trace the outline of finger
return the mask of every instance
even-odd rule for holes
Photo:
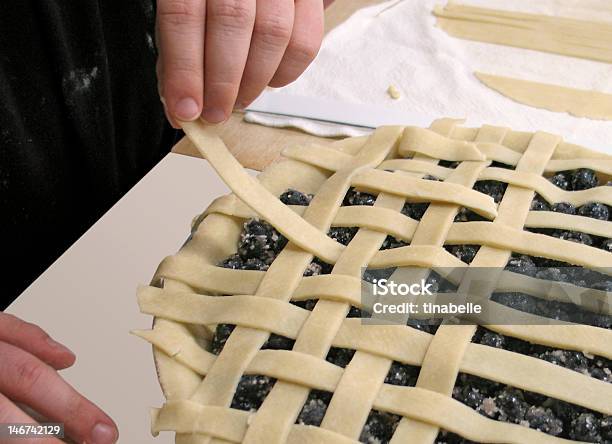
[[[258,96],[268,84],[279,66],[290,39],[293,27],[294,11],[294,0],[260,0],[257,4],[254,28],[246,65],[242,78],[236,103],[238,108],[244,108]]]
[[[160,53],[160,68],[163,96],[167,114],[171,122],[176,126],[177,120],[192,121],[199,117],[202,105],[205,11],[205,0],[159,0],[157,10],[157,24]]]
[[[255,20],[256,6],[256,0],[207,0],[207,21],[205,51],[204,109],[202,115],[209,123],[219,123],[229,118],[235,103],[250,47],[251,37]]]
[[[76,441],[103,444],[116,442],[118,434],[116,426],[110,418],[91,402],[82,396],[60,377],[54,369],[36,358],[35,356],[10,344],[0,343],[0,392],[16,402],[20,402],[30,406],[36,411],[52,421],[64,423],[66,433]]]
[[[55,341],[42,329],[36,325],[22,320],[10,314],[4,313],[0,313],[0,341],[8,343],[27,351],[58,370],[69,367],[74,363],[76,358],[73,352],[61,344]]]
[[[30,424],[34,425],[38,424],[35,420],[25,413],[10,400],[1,393],[0,394],[0,424]],[[20,444],[38,444],[42,441],[40,437],[36,438],[21,437],[15,436],[15,438],[4,438],[0,437],[0,444],[6,444],[18,442]],[[45,438],[43,442],[50,444],[61,444],[61,440],[54,438]],[[17,441],[16,438],[20,438]]]
[[[321,1],[305,0],[295,0],[295,15],[292,34],[289,44],[279,67],[270,83],[270,86],[277,87],[285,86],[295,80],[308,66],[313,61],[317,54],[320,47],[323,36],[324,25],[323,14],[323,4]]]

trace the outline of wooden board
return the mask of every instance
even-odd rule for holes
[[[241,113],[234,113],[231,117],[220,129],[222,138],[239,161],[246,167],[260,170],[278,158],[281,150],[286,147],[294,144],[315,143],[327,144],[331,140],[314,136],[292,129],[271,128],[244,122]],[[327,9],[325,15],[325,30],[326,34],[344,21],[359,9],[379,3],[384,0],[336,0]],[[173,152],[198,157],[200,155],[188,139],[184,138],[173,147]]]

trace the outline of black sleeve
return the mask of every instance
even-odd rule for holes
[[[156,52],[153,33],[154,6],[151,0],[106,1],[102,0],[24,0],[3,4],[0,13],[0,238],[6,268],[2,276],[0,303],[2,310],[29,284],[168,152],[177,135],[166,123],[157,93],[155,70]]]

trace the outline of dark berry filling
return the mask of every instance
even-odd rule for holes
[[[525,228],[525,231],[550,236],[569,241],[609,251],[612,240],[598,236],[581,232],[568,230],[563,230],[551,228]]]
[[[344,206],[350,206],[361,205],[370,206],[374,205],[377,196],[364,192],[357,191],[353,188],[350,188],[345,197],[343,203]]]
[[[454,222],[461,222],[482,221],[486,221],[489,220],[467,208],[461,207],[458,212],[454,219]]]
[[[284,247],[288,240],[283,236],[273,227],[267,222],[254,219],[251,219],[244,223],[243,229],[240,236],[237,248],[237,253],[222,261],[219,265],[225,268],[251,270],[260,270],[265,271]]]
[[[477,330],[472,339],[472,342],[503,349],[544,360],[571,370],[599,379],[603,381],[612,383],[612,361],[606,358],[582,353],[575,351],[558,349],[538,344],[534,344],[520,339],[502,335],[480,326],[478,326]]]
[[[267,376],[259,375],[242,375],[231,403],[231,408],[248,411],[256,411],[261,405],[266,396],[268,395],[276,380]]]
[[[307,267],[303,274],[305,276],[313,276],[326,274],[330,274],[332,270],[332,265],[327,263],[323,261],[316,256],[311,263]]]
[[[327,361],[343,368],[347,366],[355,354],[355,350],[351,349],[339,348],[335,347],[331,347],[326,357]]]
[[[380,250],[392,249],[401,247],[406,246],[409,244],[403,240],[399,240],[392,236],[388,235],[381,246]]]
[[[551,207],[551,211],[560,213],[564,214],[575,215],[576,213],[576,209],[572,204],[565,202],[560,202],[558,203],[554,203]]]
[[[534,276],[536,272],[536,266],[531,257],[527,256],[528,255],[513,254],[510,259],[509,259],[505,268],[510,271],[521,274],[530,276]]]
[[[462,261],[468,264],[472,262],[478,251],[481,246],[475,245],[451,245],[443,247],[448,251]]]
[[[540,195],[536,193],[536,194],[531,204],[530,210],[534,211],[551,211],[551,207],[550,206]]]
[[[490,166],[492,167],[508,169],[515,169],[515,167],[513,165],[507,164],[501,162],[495,161],[493,161]]]
[[[512,272],[522,274],[544,280],[570,283],[579,287],[590,288],[607,291],[612,289],[612,282],[611,277],[596,271],[580,267],[573,267],[569,264],[548,259],[528,256],[514,253],[506,264],[506,269]],[[523,312],[534,314],[548,318],[605,328],[612,328],[612,317],[586,310],[573,303],[541,299],[527,294],[515,292],[500,292],[492,294],[491,300]]]
[[[460,373],[453,391],[453,398],[469,406],[482,415],[491,419],[518,424],[535,429],[547,434],[563,438],[589,442],[600,443],[611,418],[565,402],[470,375]]]
[[[289,189],[280,196],[280,201],[287,205],[308,206],[312,199],[313,195],[303,193],[299,191],[293,189]]]
[[[612,420],[595,412],[550,398],[465,374],[459,374],[453,393],[454,397],[484,415],[494,419],[521,424],[555,436],[591,442],[602,442],[612,439]],[[612,368],[610,360],[576,352],[549,348],[506,336],[478,327],[474,342],[521,353],[568,368],[607,382],[612,382]],[[286,239],[265,221],[249,220],[244,225],[236,253],[223,261],[220,266],[238,269],[266,270],[287,243]],[[566,281],[577,278],[561,268],[570,265],[548,259],[514,254],[505,268],[536,277]],[[262,375],[243,375],[232,402],[233,408],[251,411],[258,409],[275,383],[275,379]],[[361,442],[389,442],[401,417],[372,409],[360,437]],[[609,207],[591,201],[577,209],[566,203],[557,203],[551,206],[537,195],[532,204],[532,210],[561,212],[604,220],[609,219]],[[329,392],[311,390],[296,423],[310,425],[320,425],[332,396]],[[591,169],[557,173],[551,180],[555,185],[568,190],[587,189],[597,185],[597,177]],[[612,252],[612,239],[604,239],[584,233],[549,229],[532,230],[533,231],[597,247]],[[394,361],[385,379],[386,384],[414,386],[419,375],[419,368]],[[505,183],[494,181],[478,181],[473,188],[493,197],[496,202],[500,202],[507,187]],[[233,325],[219,324],[212,340],[211,351],[218,355],[234,329]],[[495,298],[519,309],[538,304],[538,300],[521,295],[493,294]],[[354,350],[332,347],[325,360],[341,367],[347,366],[354,354]],[[373,205],[376,199],[375,195],[350,189],[344,200],[344,205]],[[478,251],[478,245],[444,246],[450,253],[469,264]],[[279,197],[287,205],[308,205],[313,196],[289,189]],[[328,235],[346,246],[358,231],[356,227],[332,227]],[[291,350],[295,341],[272,333],[262,349]],[[430,203],[405,203],[402,213],[416,220],[421,220]],[[332,266],[315,257],[304,272],[305,276],[331,273]],[[410,319],[408,325],[434,335],[439,326],[439,320],[421,321]],[[440,431],[436,443],[467,443],[471,442],[450,432]],[[481,221],[486,219],[463,207],[456,216],[455,221]],[[580,323],[612,328],[609,317],[588,313],[601,318],[592,323],[583,317],[579,318]],[[408,245],[403,241],[388,235],[380,249],[395,248]],[[382,270],[367,270],[364,279],[388,277],[395,269]],[[290,302],[307,310],[314,309],[317,299]],[[558,319],[569,309],[560,303],[549,308]],[[347,317],[361,317],[368,314],[355,307],[351,307]],[[442,291],[443,282],[432,273],[429,280],[435,282],[437,291]],[[439,165],[454,169],[459,162],[443,162]],[[609,280],[601,285],[601,289],[612,290],[612,284]],[[550,267],[549,270],[539,270],[535,267]],[[429,180],[439,180],[432,176],[425,176]],[[493,166],[513,168],[501,164]]]
[[[332,227],[328,233],[328,237],[329,236],[338,242],[344,245],[348,245],[355,235],[358,229],[355,227]]]
[[[420,221],[425,213],[428,207],[429,207],[429,203],[425,202],[421,203],[410,203],[406,202],[402,208],[401,213],[415,220]]]
[[[420,367],[400,363],[395,360],[392,364],[384,382],[388,384],[400,386],[415,386],[420,372]]]
[[[507,187],[507,183],[497,181],[493,180],[483,180],[476,182],[473,188],[475,190],[488,195],[493,198],[496,203],[500,203]]]
[[[460,162],[456,161],[441,160],[438,164],[439,166],[451,169],[453,169],[457,168],[458,165],[459,167]]]
[[[598,186],[598,179],[596,174],[593,170],[585,168],[581,168],[570,173],[571,189],[575,191],[589,189]]]
[[[436,439],[435,443],[438,444],[478,444],[478,443],[464,438],[451,432],[445,430],[441,430]]]
[[[578,210],[578,214],[582,216],[606,221],[609,220],[609,216],[610,212],[608,206],[600,203],[593,202],[589,202],[581,206]]]
[[[368,444],[387,443],[390,441],[401,418],[400,416],[391,413],[375,410],[371,410],[369,414],[365,425],[360,435],[359,441]]]
[[[320,426],[332,397],[332,393],[315,389],[311,390],[305,403],[296,421],[297,424],[316,426]]]
[[[567,191],[576,191],[588,189],[598,186],[599,182],[596,172],[590,169],[584,168],[580,169],[567,171],[556,172],[549,180],[551,183],[560,188]]]
[[[571,177],[568,177],[568,175],[562,172],[561,172],[552,176],[549,180],[552,184],[564,190],[570,190],[571,182]]]

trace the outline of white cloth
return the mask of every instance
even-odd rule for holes
[[[415,112],[433,116],[465,117],[469,126],[488,124],[507,126],[517,130],[542,130],[559,134],[571,140],[588,140],[602,146],[612,146],[612,122],[586,119],[526,106],[513,101],[481,84],[474,76],[474,71],[612,93],[612,65],[604,63],[529,50],[456,39],[436,27],[432,9],[440,0],[393,0],[357,12],[327,36],[316,60],[296,82],[282,89],[285,93],[329,99],[351,103],[383,105],[405,111],[408,117]],[[464,3],[492,8],[507,9],[612,22],[612,8],[607,0],[541,0],[537,2],[530,0],[464,0]],[[354,135],[352,128],[319,124],[299,119],[247,113],[247,119],[272,126],[293,126],[318,135]],[[393,100],[387,93],[388,85],[394,85],[401,91],[401,99]]]

